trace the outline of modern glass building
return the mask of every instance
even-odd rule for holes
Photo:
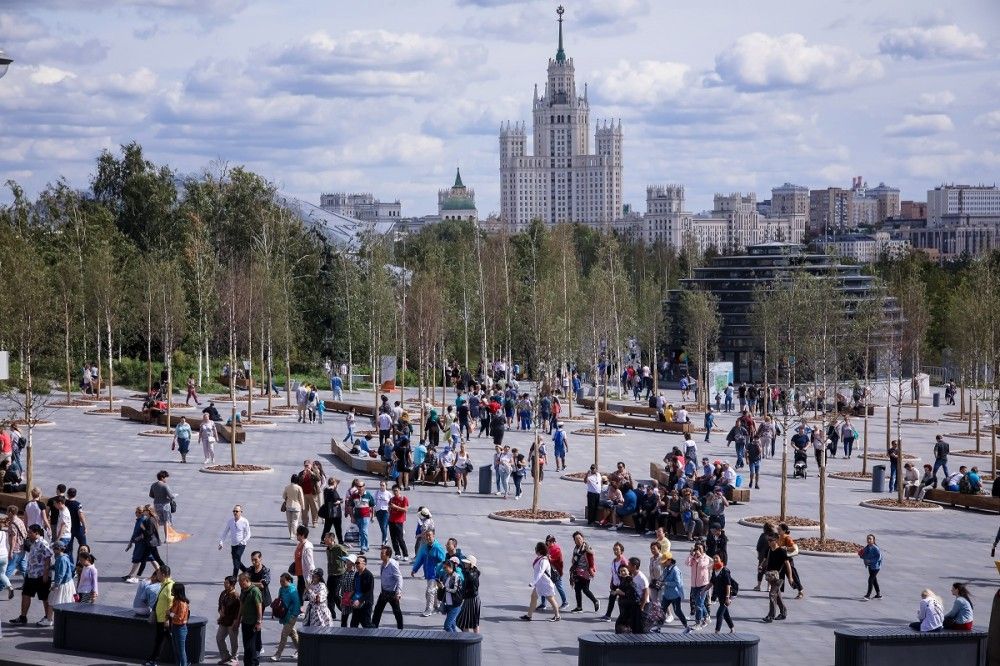
[[[763,356],[760,342],[751,330],[750,319],[754,290],[757,286],[770,284],[789,278],[799,271],[834,279],[845,298],[845,316],[849,317],[860,301],[874,297],[875,278],[862,273],[862,266],[842,264],[839,257],[807,252],[801,244],[767,243],[747,247],[746,254],[723,256],[712,259],[709,265],[695,269],[692,278],[681,280],[681,288],[669,292],[665,307],[671,323],[671,340],[675,341],[673,353],[679,352],[684,339],[683,324],[680,315],[680,296],[683,290],[695,288],[711,292],[718,297],[722,323],[717,360],[732,361],[735,381],[763,381]],[[900,312],[894,298],[886,297],[884,303],[886,326],[899,326]]]

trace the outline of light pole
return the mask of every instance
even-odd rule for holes
[[[0,49],[0,79],[6,74],[9,67],[12,62],[13,64],[13,59],[6,55],[2,49]]]

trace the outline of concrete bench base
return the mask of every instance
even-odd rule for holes
[[[616,634],[608,632],[594,632],[581,635],[578,639],[579,649],[578,666],[632,666],[638,664],[665,664],[709,666],[757,666],[759,636],[742,633],[713,635],[669,633],[627,634]]]
[[[835,631],[835,666],[939,666],[943,664],[970,666],[986,666],[987,634],[986,630],[958,631],[919,632],[905,627],[881,628],[867,628]]]
[[[364,472],[378,476],[387,476],[387,470],[388,466],[386,462],[377,458],[372,458],[369,456],[358,456],[350,454],[350,448],[336,437],[331,438],[331,453],[354,470]]]
[[[336,663],[353,664],[367,663],[376,664],[400,663],[429,664],[436,666],[480,666],[482,635],[469,633],[450,633],[438,630],[354,629],[334,627],[305,627],[299,630],[299,666],[325,666]]]
[[[53,645],[57,650],[78,651],[126,658],[147,660],[154,644],[155,628],[149,618],[136,616],[132,609],[94,604],[73,604],[55,605]],[[190,663],[200,663],[204,658],[207,619],[193,614],[188,621],[187,654]],[[171,643],[168,639],[164,644],[160,662],[172,664],[176,661]]]

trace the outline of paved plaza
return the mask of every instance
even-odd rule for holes
[[[217,600],[223,577],[232,572],[229,551],[217,549],[219,535],[234,503],[241,503],[254,532],[248,550],[260,549],[275,578],[293,559],[281,506],[281,490],[306,457],[321,459],[328,471],[348,482],[356,475],[330,456],[330,437],[345,435],[343,415],[327,412],[325,424],[297,424],[294,417],[277,419],[277,428],[253,428],[238,452],[240,462],[271,465],[273,473],[253,476],[222,476],[199,473],[200,447],[194,443],[188,464],[181,464],[168,439],[136,436],[147,427],[111,416],[85,415],[82,409],[53,409],[48,416],[56,424],[35,430],[35,482],[48,497],[60,482],[77,488],[87,516],[88,534],[101,576],[100,603],[130,607],[136,588],[121,581],[131,562],[125,546],[132,532],[134,506],[144,504],[157,470],[169,470],[171,487],[179,495],[175,526],[192,537],[160,550],[173,570],[173,579],[186,584],[193,614],[209,617],[211,628],[206,663],[217,661],[213,639]],[[858,502],[872,497],[869,483],[830,479],[827,485],[828,536],[863,543],[866,533],[875,532],[885,559],[880,580],[884,600],[864,602],[866,571],[860,559],[799,556],[796,561],[806,592],[805,600],[790,600],[788,621],[766,625],[759,620],[767,612],[767,593],[754,591],[758,529],[737,525],[738,517],[778,512],[780,458],[763,460],[761,488],[748,503],[727,510],[730,567],[742,590],[731,608],[737,631],[760,635],[760,664],[832,664],[835,628],[902,625],[914,620],[921,589],[931,587],[951,605],[950,582],[971,581],[977,625],[986,626],[998,575],[989,550],[998,525],[996,515],[950,509],[933,513],[902,513],[858,507]],[[464,553],[477,555],[481,572],[483,664],[575,665],[579,633],[614,630],[591,613],[565,614],[561,623],[518,621],[528,602],[534,543],[553,533],[568,557],[573,530],[582,529],[598,557],[597,593],[607,589],[611,544],[618,539],[647,566],[649,538],[574,525],[543,526],[492,521],[486,515],[500,508],[529,507],[532,489],[529,475],[521,501],[475,494],[476,479],[470,478],[470,493],[458,496],[453,489],[418,487],[408,494],[411,507],[406,532],[411,542],[417,505],[432,509],[440,538],[456,537]],[[12,627],[7,622],[18,614],[19,598],[0,601],[3,637],[0,643],[0,663],[113,664],[109,658],[55,654],[51,648],[52,630],[32,626],[41,616],[41,604],[33,602],[27,627]],[[648,478],[649,461],[660,461],[669,447],[682,444],[679,435],[628,431],[624,436],[601,438],[601,465],[606,470],[622,459],[638,478]],[[581,515],[585,501],[584,484],[562,480],[550,469],[541,488],[542,507]],[[789,479],[789,512],[802,517],[818,517],[818,479],[812,458],[809,479]],[[929,461],[935,433],[964,431],[961,423],[902,426],[906,451]],[[407,627],[441,627],[443,616],[423,617],[423,580],[406,578],[403,605]],[[593,437],[570,434],[569,470],[585,470],[593,458]],[[699,455],[733,459],[724,437],[735,416],[723,414],[718,423],[725,430],[706,445],[698,434]],[[869,423],[871,449],[885,450],[885,409]],[[470,450],[477,466],[492,461],[491,441],[473,437]],[[277,622],[267,621],[264,632],[265,656],[272,654],[279,633]],[[508,431],[503,441],[527,451],[531,434]],[[829,471],[860,470],[860,459],[829,461]],[[988,459],[952,456],[951,466],[978,464],[988,473]],[[957,407],[926,408],[920,416],[936,419]],[[974,447],[973,439],[951,439],[952,451]],[[673,550],[679,561],[687,554],[688,543],[675,540]],[[228,462],[228,444],[218,444],[217,461]],[[372,393],[355,393],[347,398],[368,405]],[[586,424],[566,423],[569,433]],[[667,391],[668,399],[679,402],[677,391]],[[325,559],[317,548],[317,563],[325,567]],[[817,535],[793,530],[793,537]],[[686,589],[690,581],[682,561]],[[664,631],[680,631],[676,622]]]

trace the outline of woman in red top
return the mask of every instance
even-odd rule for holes
[[[389,501],[389,532],[394,555],[402,562],[406,562],[409,557],[404,535],[404,526],[409,505],[408,499],[402,494],[400,486],[397,484],[392,487],[392,497]]]
[[[600,612],[600,602],[589,589],[591,581],[596,573],[596,565],[593,552],[580,531],[572,533],[575,545],[572,557],[570,569],[570,584],[575,588],[576,600],[576,605],[570,612],[577,613],[582,612],[582,598],[585,594],[593,603],[595,612]]]

